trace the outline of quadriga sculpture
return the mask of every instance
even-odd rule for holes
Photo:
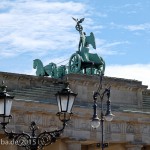
[[[84,20],[84,18],[80,19],[80,20],[72,18],[77,22],[75,23],[77,23],[75,27],[78,32],[79,32],[80,36],[79,44],[78,47],[78,51],[77,49],[76,53],[72,54],[69,61],[69,66],[65,66],[65,65],[58,66],[54,63],[52,62],[45,66],[43,66],[43,64],[40,59],[35,59],[33,62],[33,68],[36,69],[36,75],[39,76],[49,76],[53,78],[61,78],[65,75],[70,73],[91,74],[104,74],[105,68],[105,62],[102,57],[98,56],[95,52],[94,54],[89,52],[90,50],[89,46],[91,45],[95,50],[96,48],[96,46],[94,34],[91,31],[90,36],[86,36],[86,34],[87,33],[83,32],[83,28],[81,25],[81,24]]]

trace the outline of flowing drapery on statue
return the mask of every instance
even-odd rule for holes
[[[40,59],[35,59],[33,62],[33,68],[36,69],[36,75],[39,76],[49,76],[53,78],[61,78],[65,75],[71,73],[77,73],[92,74],[90,75],[97,74],[104,74],[105,68],[105,62],[102,57],[101,57],[96,53],[90,53],[90,44],[94,50],[96,47],[95,37],[92,31],[88,37],[84,31],[83,33],[83,28],[81,25],[81,24],[84,20],[84,18],[80,19],[80,20],[73,18],[76,22],[77,23],[75,27],[78,32],[79,32],[80,36],[79,44],[78,46],[78,50],[73,54],[71,56],[69,60],[69,65],[67,66],[64,65],[58,66],[54,63],[52,62],[45,66],[43,66],[43,64]]]

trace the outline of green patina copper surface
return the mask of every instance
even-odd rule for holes
[[[84,18],[80,19],[80,20],[73,18],[76,22],[77,23],[75,27],[78,32],[79,32],[80,36],[79,44],[78,49],[78,51],[71,56],[69,63],[69,72],[76,73],[80,73],[84,71],[84,73],[91,72],[91,74],[95,74],[99,73],[104,74],[105,68],[105,63],[102,57],[98,56],[95,52],[95,54],[89,53],[90,48],[90,44],[95,50],[96,48],[95,37],[93,33],[91,31],[90,36],[87,36],[85,32],[83,32],[83,26],[82,28],[81,24],[84,20]],[[89,71],[90,70],[92,71]]]
[[[49,63],[48,65],[44,66],[43,65],[42,61],[39,59],[35,59],[33,62],[33,68],[38,70],[36,70],[36,75],[39,76],[49,76],[53,78],[60,78],[67,74],[67,70],[65,65],[63,65],[56,67],[58,66],[54,63]]]
[[[84,18],[80,19],[80,20],[73,18],[76,22],[76,26],[75,27],[78,32],[79,32],[80,36],[79,44],[78,47],[78,51],[77,49],[76,53],[72,54],[69,61],[69,65],[67,66],[64,65],[58,66],[54,63],[50,63],[44,67],[43,64],[40,59],[35,59],[33,62],[33,68],[36,69],[36,75],[39,76],[49,76],[53,78],[61,78],[65,75],[71,73],[92,74],[90,75],[97,74],[104,74],[105,68],[105,62],[102,57],[98,56],[98,54],[96,53],[90,53],[90,46],[91,44],[92,48],[96,49],[95,37],[92,31],[88,37],[84,31],[83,33],[83,28],[81,25],[81,24],[84,20]]]

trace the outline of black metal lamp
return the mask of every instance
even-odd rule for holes
[[[0,88],[0,116],[2,119],[2,121],[0,123],[2,125],[3,129],[4,129],[6,125],[11,121],[9,120],[13,117],[10,115],[12,103],[14,96],[10,96],[6,91],[6,87],[7,88],[4,84],[4,82],[2,82],[2,86]]]
[[[111,111],[111,102],[108,98],[107,103],[107,110],[105,116],[105,120],[108,121],[112,121],[114,116]]]
[[[98,128],[100,125],[100,120],[97,114],[97,94],[99,93],[94,93],[93,96],[94,101],[93,110],[94,111],[91,123],[92,128]]]
[[[65,83],[65,88],[62,89],[62,91],[57,93],[56,96],[57,101],[59,110],[60,111],[56,114],[58,115],[60,120],[63,122],[65,122],[71,119],[72,112],[70,111],[72,111],[72,107],[74,103],[75,97],[78,95],[74,93],[73,93],[69,87],[69,84],[67,83]]]
[[[76,96],[75,92],[74,94],[68,87],[64,89],[60,92],[59,92],[56,94],[57,98],[58,105],[59,109],[59,112],[70,113],[71,113],[72,108],[74,101],[74,100]]]
[[[65,82],[65,88],[61,90],[63,91],[57,93],[56,96],[58,104],[59,112],[56,114],[58,115],[60,120],[63,122],[63,126],[61,129],[48,132],[49,131],[45,131],[41,133],[38,135],[36,135],[36,130],[37,132],[38,128],[35,122],[33,120],[30,125],[31,135],[27,133],[23,132],[22,133],[8,132],[6,129],[6,127],[12,117],[11,118],[10,112],[12,103],[12,99],[15,97],[9,95],[6,91],[6,87],[3,82],[1,87],[0,96],[0,118],[4,119],[3,120],[0,124],[2,125],[2,127],[7,137],[8,135],[9,139],[13,139],[16,145],[22,147],[23,147],[27,150],[42,150],[44,146],[46,146],[55,142],[63,132],[67,122],[71,119],[72,112],[71,112],[74,101],[77,94],[73,93],[69,87],[69,86],[68,82],[67,85]],[[8,120],[5,119],[8,118]]]
[[[94,92],[93,97],[94,101],[93,110],[94,111],[91,123],[91,126],[96,129],[97,128],[101,125],[102,137],[101,135],[102,139],[101,146],[102,150],[104,150],[105,147],[108,147],[108,143],[104,143],[103,135],[104,135],[103,127],[105,119],[107,121],[112,121],[114,116],[111,111],[111,107],[110,94],[110,87],[105,89],[103,92],[101,92],[102,88],[102,74],[100,77],[100,82],[99,87],[97,91],[98,92]],[[101,108],[100,106],[101,110],[101,113],[100,120],[97,114],[97,101],[98,97],[100,98]],[[107,100],[106,102],[107,106],[107,109],[105,114],[104,116],[103,107],[103,103],[105,99],[104,97],[106,96]]]
[[[104,119],[107,121],[112,121],[114,116],[111,111],[111,102],[109,98],[110,98],[110,88],[106,89],[105,89],[103,93],[102,92],[101,96],[99,92],[95,92],[93,96],[94,102],[93,109],[94,111],[91,123],[91,126],[94,128],[98,128],[100,125],[101,120],[105,120]],[[101,102],[101,118],[100,120],[97,114],[97,98],[99,95]],[[104,116],[103,110],[103,106],[104,96],[107,95],[107,103],[106,101],[107,107],[106,113]]]

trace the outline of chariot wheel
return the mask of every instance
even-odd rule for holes
[[[76,25],[75,27],[78,32],[79,30],[79,32],[83,30],[83,27],[80,25]]]
[[[78,73],[81,69],[81,58],[79,54],[75,53],[71,56],[71,57],[69,61],[69,72],[74,73]]]

